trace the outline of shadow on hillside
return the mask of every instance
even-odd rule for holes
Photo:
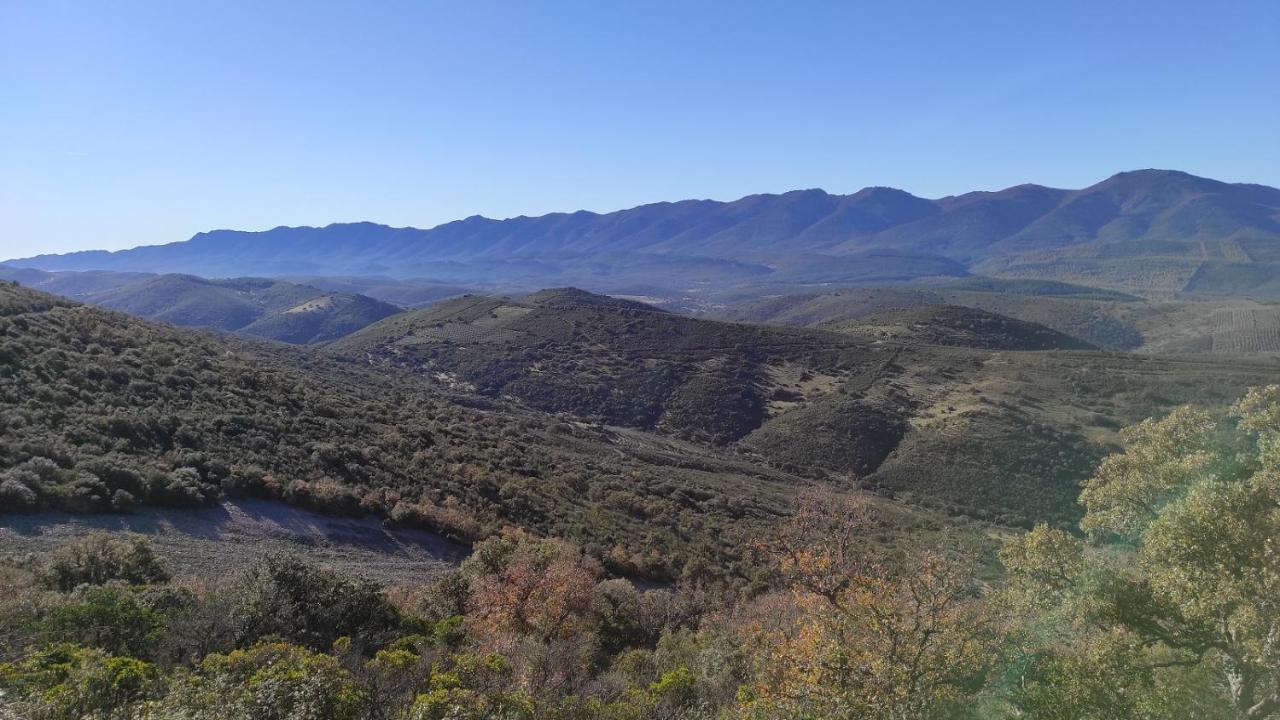
[[[184,536],[216,541],[276,540],[304,545],[334,548],[356,548],[387,555],[426,556],[451,564],[459,563],[470,552],[466,546],[434,533],[412,529],[386,528],[376,517],[337,517],[323,515],[275,501],[251,499],[232,499],[206,509],[168,509],[146,508],[130,514],[74,514],[59,512],[0,516],[0,528],[24,537],[35,538],[71,526],[85,531],[131,532],[152,536]]]

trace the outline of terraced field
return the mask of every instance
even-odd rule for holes
[[[1218,321],[1212,336],[1212,352],[1217,353],[1245,353],[1280,352],[1280,309],[1270,308],[1248,308],[1221,311],[1214,316]]]

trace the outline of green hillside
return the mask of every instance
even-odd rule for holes
[[[761,299],[745,296],[720,308],[718,314],[729,319],[822,328],[855,327],[879,313],[951,305],[985,311],[1037,324],[1104,349],[1137,351],[1145,354],[1252,355],[1280,353],[1280,303],[1268,299],[1208,298],[1157,301],[1090,297],[1083,293],[1042,295],[1017,293],[1002,288],[989,291],[953,290],[949,286],[858,288],[815,294],[778,295]],[[1039,288],[1044,281],[1033,281],[1030,287]]]
[[[945,305],[968,307],[1043,326],[1101,348],[1120,350],[1138,349],[1144,342],[1144,335],[1128,316],[1128,301],[1083,299],[1070,295],[1031,295],[1000,291],[956,290],[924,286],[920,287],[856,288],[822,293],[780,295],[757,300],[746,298],[723,309],[719,314],[731,320],[818,327],[855,320],[886,311]]]
[[[95,293],[111,290],[155,277],[151,273],[106,271],[74,271],[48,272],[41,270],[0,265],[0,279],[19,283],[23,286],[58,295],[79,299],[87,298]]]
[[[834,334],[698,320],[664,312],[640,303],[566,289],[540,292],[521,300],[470,296],[390,318],[334,343],[327,350],[344,357],[411,369],[433,383],[463,387],[488,396],[511,396],[543,412],[567,412],[584,419],[645,429],[658,429],[693,438],[722,443],[742,437],[764,422],[782,375],[842,375],[875,362],[879,352],[864,342]]]
[[[279,278],[285,281],[316,288],[330,292],[362,295],[403,307],[419,307],[475,291],[466,287],[425,279],[395,279],[383,276],[365,277],[319,276],[296,276]]]
[[[4,284],[0,289],[0,507],[9,512],[51,507],[83,512],[125,512],[137,504],[183,507],[207,505],[223,493],[262,496],[334,513],[370,513],[466,539],[486,536],[507,525],[574,539],[621,571],[669,577],[695,557],[731,573],[742,569],[741,537],[784,513],[800,479],[681,441],[555,420],[426,385],[396,370],[336,362],[307,350],[261,344],[160,325]]]
[[[1270,364],[1193,362],[1080,350],[1088,344],[1044,327],[968,309],[936,308],[886,312],[877,306],[869,325],[844,324],[841,332],[699,320],[574,290],[543,291],[523,300],[473,296],[390,318],[327,347],[325,351],[372,366],[409,369],[427,386],[513,399],[536,410],[569,414],[581,420],[630,426],[730,446],[784,471],[848,483],[906,496],[918,504],[1015,523],[1073,517],[1079,481],[1116,440],[1114,429],[1184,400],[1219,406],[1270,375]]]

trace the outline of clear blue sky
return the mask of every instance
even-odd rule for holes
[[[428,226],[477,213],[497,217],[575,209],[610,210],[658,200],[703,197],[720,199],[809,187],[848,193],[866,185],[890,185],[930,197],[1032,181],[1064,187],[1084,186],[1123,169],[1164,166],[1227,180],[1280,184],[1280,1],[1250,1],[768,2],[483,2],[77,2],[0,0],[0,258],[84,248],[116,248],[181,240],[200,230],[370,220],[396,225]]]

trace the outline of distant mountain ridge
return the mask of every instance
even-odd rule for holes
[[[51,270],[116,270],[196,273],[202,275],[385,275],[393,277],[429,277],[448,282],[577,283],[592,287],[686,287],[701,284],[871,282],[980,274],[1004,277],[1051,279],[1131,291],[1233,294],[1280,286],[1280,190],[1266,186],[1226,183],[1166,169],[1124,172],[1085,189],[1070,190],[1028,185],[929,200],[892,188],[870,187],[850,195],[833,195],[817,189],[748,196],[732,202],[697,200],[658,203],[602,214],[583,211],[497,220],[475,216],[428,229],[396,228],[365,222],[314,227],[281,227],[261,232],[219,230],[198,234],[188,241],[115,252],[93,251],[9,261],[14,265]]]

